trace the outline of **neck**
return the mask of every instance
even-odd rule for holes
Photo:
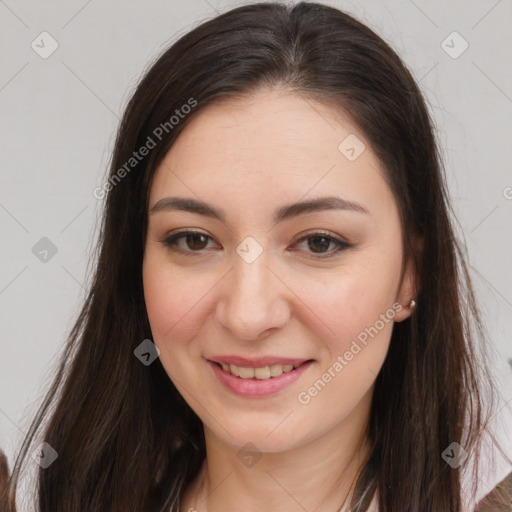
[[[263,510],[278,510],[282,512],[301,512],[312,509],[316,512],[339,511],[351,495],[358,475],[369,454],[369,444],[366,434],[368,414],[347,418],[322,436],[287,451],[261,453],[257,452],[242,457],[239,448],[226,443],[205,426],[206,458],[198,475],[184,495],[182,511],[213,512],[229,511],[259,512]]]

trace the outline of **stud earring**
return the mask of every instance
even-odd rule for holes
[[[412,309],[416,306],[416,302],[413,300],[411,300],[407,307],[407,309],[413,310]]]

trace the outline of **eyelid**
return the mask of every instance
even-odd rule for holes
[[[302,233],[298,235],[294,243],[300,241],[301,241],[305,238],[310,237],[314,235],[319,236],[323,236],[345,243],[349,246],[349,242],[339,235],[338,235],[327,230],[317,229],[313,229]]]

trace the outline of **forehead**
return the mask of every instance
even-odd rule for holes
[[[256,208],[260,204],[291,202],[304,198],[336,194],[348,199],[372,204],[373,213],[377,214],[392,207],[394,202],[383,176],[383,168],[360,129],[339,109],[333,109],[297,93],[283,90],[259,91],[249,97],[224,100],[201,109],[180,134],[156,171],[150,192],[150,206],[166,195],[196,196],[216,204],[227,202],[247,208]]]

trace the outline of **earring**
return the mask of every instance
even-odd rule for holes
[[[412,309],[416,306],[416,302],[413,300],[411,300],[407,307],[407,309],[413,310]]]

